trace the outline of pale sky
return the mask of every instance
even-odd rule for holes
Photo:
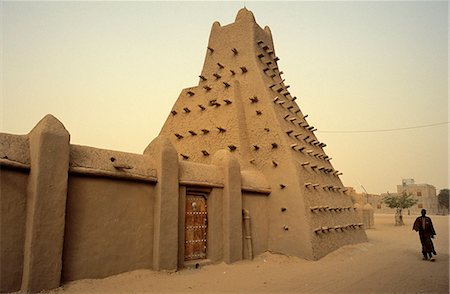
[[[315,135],[328,146],[324,149],[332,159],[333,166],[344,173],[341,177],[344,184],[362,191],[360,184],[370,193],[394,192],[402,178],[414,178],[417,183],[429,183],[441,189],[449,186],[448,149],[449,124],[387,132],[342,133],[338,131],[367,131],[413,127],[449,121],[448,84],[448,2],[261,2],[245,1],[246,7],[253,12],[259,25],[271,27],[280,67],[292,94],[312,125],[319,128]],[[9,2],[1,1],[1,65],[2,85],[0,113],[0,132],[26,135],[47,112],[57,117],[71,134],[71,143],[140,154],[158,134],[181,90],[196,85],[203,63],[212,22],[217,20],[223,25],[233,22],[237,11],[244,6],[244,1],[228,2]]]

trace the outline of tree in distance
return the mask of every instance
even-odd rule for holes
[[[443,189],[441,189],[438,195],[438,201],[440,205],[448,209],[449,209],[449,189],[447,188]]]
[[[399,195],[391,195],[388,191],[388,196],[385,196],[382,201],[390,208],[394,208],[396,209],[395,218],[395,225],[397,226],[404,225],[402,211],[404,209],[409,208],[416,204],[418,200],[411,197],[414,196],[410,193],[408,194],[405,192]]]

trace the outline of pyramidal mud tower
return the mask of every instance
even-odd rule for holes
[[[276,55],[271,32],[268,26],[263,29],[257,24],[251,11],[244,8],[238,12],[234,23],[224,26],[217,22],[212,25],[205,61],[198,86],[183,89],[159,135],[169,137],[178,152],[181,160],[211,164],[211,155],[222,149],[226,149],[236,156],[242,170],[262,172],[271,188],[267,213],[269,234],[268,249],[309,259],[316,259],[345,244],[366,241],[365,230],[355,229],[355,223],[358,219],[353,210],[351,199],[345,194],[346,190],[339,178],[340,173],[334,169],[323,149],[326,145],[316,137],[314,126],[309,125],[294,96],[290,93],[277,63],[279,59]]]
[[[324,150],[325,145],[314,134],[315,128],[309,125],[282,77],[269,28],[260,29],[250,11],[241,8],[234,23],[222,27],[218,22],[213,24],[203,69],[197,86],[182,90],[159,136],[152,141],[141,155],[70,144],[70,135],[61,122],[51,115],[47,115],[26,135],[0,134],[0,197],[1,203],[0,226],[0,292],[36,292],[57,287],[64,282],[89,278],[101,278],[135,269],[170,270],[205,263],[249,259],[268,250],[312,260],[318,259],[341,246],[366,241],[367,237],[357,211]]]

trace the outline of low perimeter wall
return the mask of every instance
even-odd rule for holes
[[[74,145],[70,144],[70,135],[61,123],[51,115],[46,115],[28,135],[0,134],[0,292],[26,291],[35,292],[60,286],[62,282],[87,278],[99,278],[136,269],[173,270],[184,266],[185,201],[188,194],[201,192],[208,196],[208,262],[231,262],[262,253],[268,249],[268,236],[267,201],[270,189],[262,174],[241,170],[238,161],[223,149],[214,155],[213,164],[208,165],[179,161],[177,153],[169,141],[159,137],[153,141],[141,155]]]

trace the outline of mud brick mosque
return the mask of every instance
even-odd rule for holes
[[[0,292],[23,291],[35,292],[60,286],[64,282],[88,278],[100,278],[136,269],[175,270],[183,267],[224,261],[230,263],[255,256],[268,250],[311,260],[316,260],[344,245],[367,241],[363,225],[349,195],[324,150],[325,144],[316,137],[315,128],[308,123],[282,76],[269,27],[261,28],[250,11],[244,8],[239,11],[233,24],[222,26],[216,21],[212,26],[204,64],[197,86],[182,90],[158,137],[151,142],[141,155],[70,144],[70,134],[56,118],[48,114],[26,135],[0,134],[1,260]]]

